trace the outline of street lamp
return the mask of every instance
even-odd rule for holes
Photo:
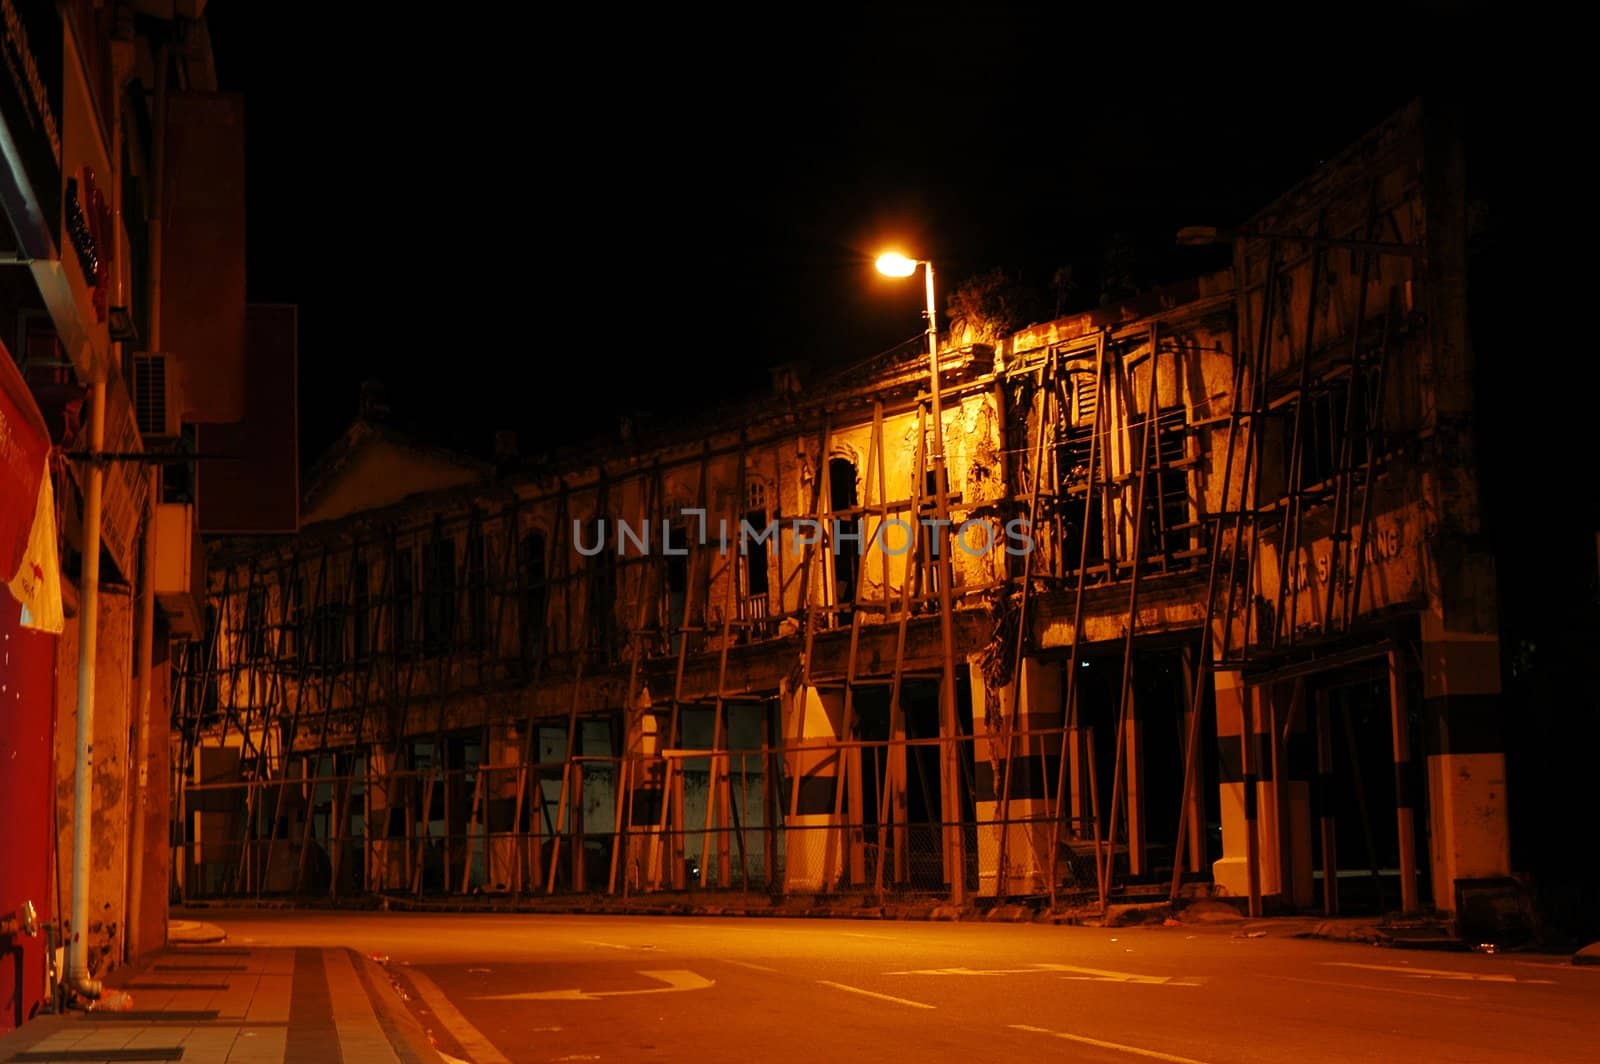
[[[960,819],[958,751],[955,741],[960,729],[956,710],[952,586],[952,571],[947,536],[950,527],[945,452],[943,437],[938,331],[933,264],[928,260],[915,260],[893,251],[880,255],[875,264],[879,272],[893,278],[911,277],[919,264],[924,270],[930,371],[931,412],[933,424],[933,452],[930,456],[935,479],[934,549],[939,597],[943,665],[940,691],[941,741],[941,801],[945,843],[944,852],[953,903],[964,902],[966,882],[963,828]]]

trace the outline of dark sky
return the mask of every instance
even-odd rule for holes
[[[1137,250],[1140,281],[1154,284],[1215,266],[1215,255],[1171,246],[1179,225],[1238,222],[1416,94],[1452,83],[1493,34],[1479,8],[1327,6],[1286,23],[1282,6],[1253,12],[1196,5],[1178,17],[1136,4],[1093,18],[1082,8],[874,7],[869,11],[804,6],[701,12],[677,4],[651,16],[604,4],[534,16],[519,5],[421,8],[365,5],[285,6],[218,0],[208,7],[222,87],[246,92],[249,118],[249,288],[252,299],[301,305],[302,459],[314,458],[354,415],[359,380],[382,378],[399,419],[441,443],[484,449],[494,428],[517,428],[528,448],[575,435],[611,432],[624,409],[674,418],[703,400],[765,386],[767,365],[795,357],[836,364],[866,357],[919,333],[920,287],[877,279],[869,259],[889,241],[933,258],[946,285],[993,266],[1015,271],[1042,290],[1057,267],[1071,263],[1090,305],[1108,244],[1118,233]]]

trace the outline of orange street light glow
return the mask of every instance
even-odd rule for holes
[[[896,252],[890,252],[882,255],[876,260],[876,267],[879,272],[889,277],[909,277],[914,273],[918,264],[916,260],[910,259]]]

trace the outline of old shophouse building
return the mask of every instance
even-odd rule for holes
[[[174,730],[176,872],[185,896],[642,892],[702,887],[1102,899],[1131,887],[1198,882],[1272,908],[1361,907],[1456,909],[1458,887],[1509,873],[1504,758],[1496,731],[1499,660],[1492,560],[1480,548],[1470,426],[1472,365],[1464,312],[1464,209],[1458,148],[1441,116],[1412,105],[1269,206],[1233,235],[1232,269],[980,344],[945,338],[934,382],[927,352],[907,348],[827,374],[775,373],[773,393],[724,414],[572,448],[537,462],[481,462],[419,446],[370,413],[316,467],[294,537],[234,537],[213,543],[206,635],[185,645]],[[937,524],[931,388],[942,405],[950,526]]]

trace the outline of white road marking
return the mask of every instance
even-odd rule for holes
[[[1418,996],[1466,1001],[1471,1000],[1468,996],[1415,990],[1400,987],[1382,986],[1372,984],[1354,983],[1279,975],[1268,973],[1261,973],[1269,978],[1316,985],[1369,990],[1384,993],[1397,993]]]
[[[1524,966],[1555,969],[1574,972],[1583,972],[1600,975],[1600,966],[1585,966],[1575,965],[1569,962],[1544,962],[1516,961],[1518,965]]]
[[[770,973],[778,973],[778,969],[750,962],[730,959],[725,959],[725,962],[731,964],[750,969]]]
[[[981,970],[958,967],[935,969],[907,970],[884,973],[888,975],[952,975],[977,976],[1019,974],[1037,974],[1047,969],[1042,964],[1025,968]]]
[[[817,980],[819,984],[845,991],[878,999],[918,1008],[932,1010],[937,1006],[876,992],[840,983],[824,980]]]
[[[843,932],[838,933],[846,937],[892,941],[896,940],[894,936],[890,936],[878,934]]]
[[[1190,1058],[1094,1038],[1055,1031],[1030,1025],[1012,1024],[1011,1028],[1019,1030],[1050,1035],[1054,1037],[1074,1042],[1170,1062],[1174,1064],[1204,1064]]]
[[[639,974],[670,985],[663,987],[631,990],[587,992],[577,988],[551,991],[476,996],[475,1000],[554,1000],[573,1001],[596,1000],[609,997],[667,993],[708,988],[715,985],[715,981],[706,979],[691,971],[685,970],[660,970],[656,971],[640,971]]]
[[[510,1064],[509,1060],[451,1003],[441,988],[418,968],[407,966],[404,972],[424,1002],[460,1046],[469,1053],[475,1064]]]
[[[604,948],[627,951],[636,950],[652,950],[656,947],[652,945],[639,945],[639,946],[619,944],[588,940],[579,940],[584,944]]]
[[[1038,963],[1025,968],[978,970],[960,967],[902,971],[885,973],[891,975],[944,975],[983,976],[1028,974],[1072,973],[1061,977],[1086,981],[1111,982],[1145,985],[1196,986],[1201,985],[1201,981],[1192,977],[1187,979],[1177,979],[1173,977],[1155,976],[1049,963]]]
[[[1433,969],[1359,963],[1355,962],[1321,962],[1326,965],[1388,972],[1416,978],[1439,978],[1455,980],[1506,983],[1514,983],[1518,981],[1514,975],[1463,972],[1453,970]]]

